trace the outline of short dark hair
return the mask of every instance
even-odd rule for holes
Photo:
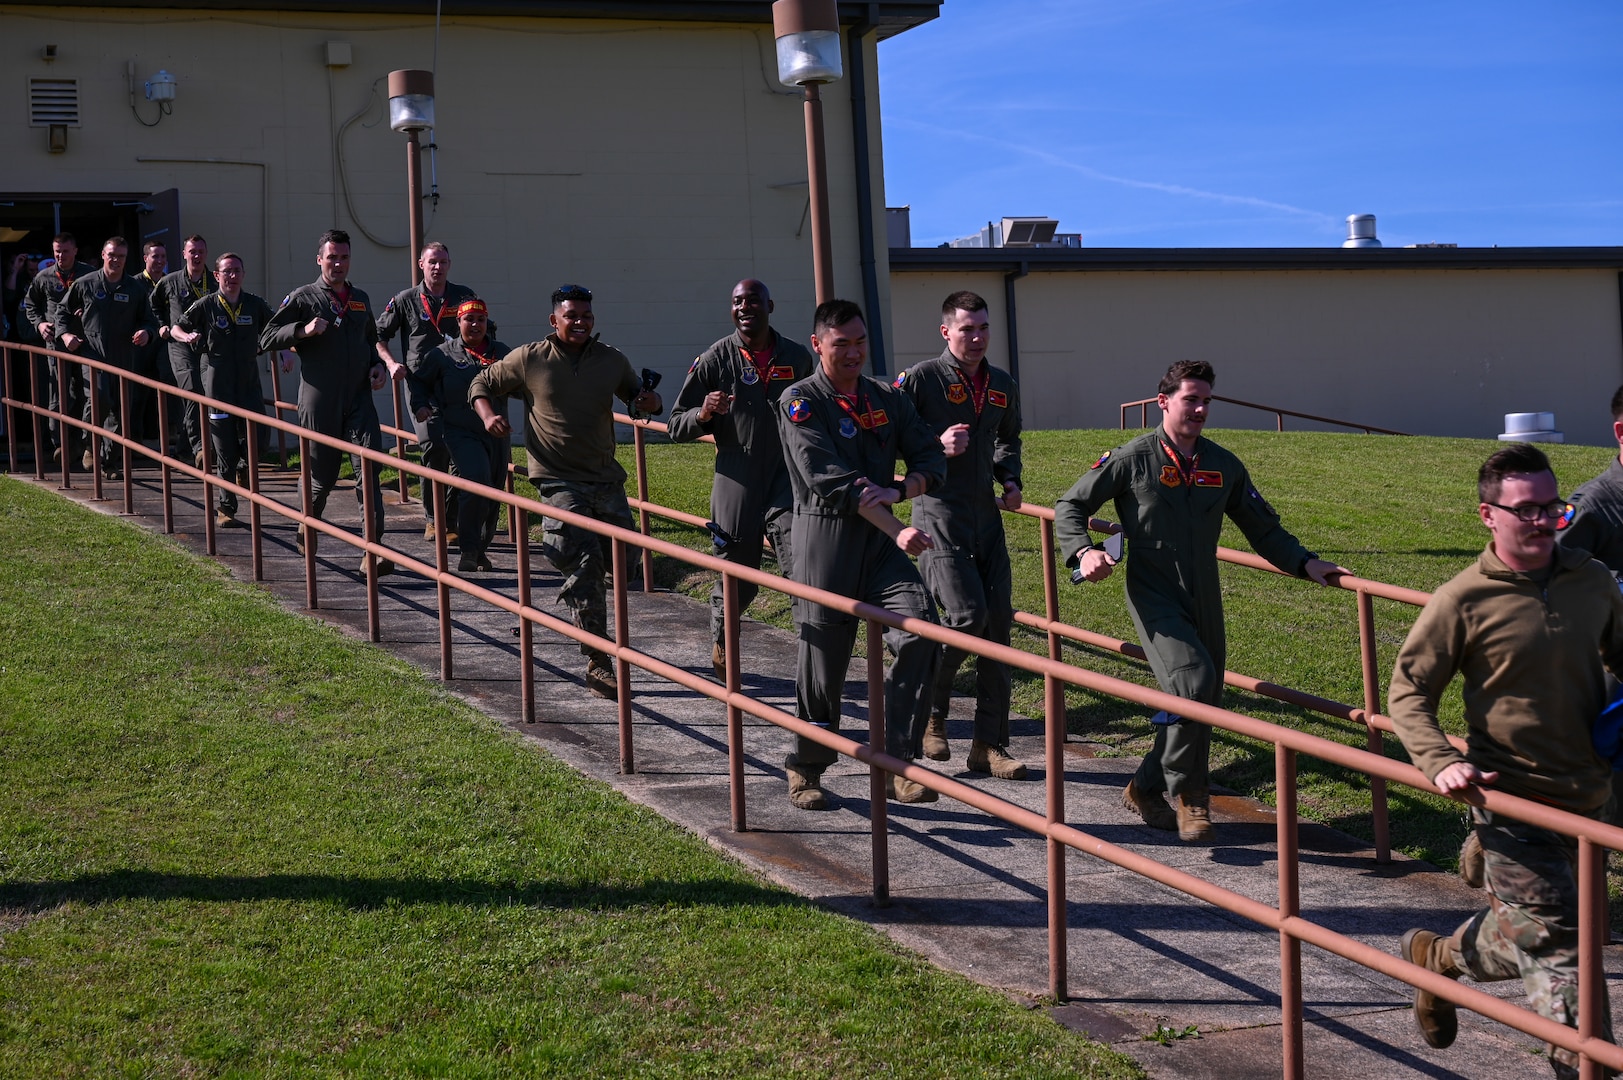
[[[129,246],[128,242],[124,237],[115,235],[107,239],[103,244],[99,250],[104,251],[110,246],[120,246],[128,250]]]
[[[865,320],[861,309],[855,302],[841,299],[832,299],[820,303],[815,309],[813,327],[814,334],[819,334],[824,330],[841,326],[855,319]]]
[[[944,318],[949,318],[957,311],[973,312],[986,311],[988,306],[984,298],[973,292],[965,290],[959,290],[946,297],[942,304],[941,311]]]
[[[318,255],[328,243],[350,246],[351,242],[349,234],[345,231],[338,229],[329,229],[322,233],[318,241]]]
[[[1611,410],[1614,423],[1623,418],[1623,386],[1620,386],[1611,399]]]
[[[182,243],[183,249],[185,244],[194,243],[201,244],[206,247],[207,243],[205,238],[198,234],[194,234],[185,238]]]
[[[1513,443],[1491,455],[1480,468],[1478,479],[1479,502],[1487,503],[1496,500],[1499,496],[1503,480],[1510,475],[1531,475],[1547,472],[1553,473],[1553,469],[1546,455],[1535,446],[1524,443]]]
[[[575,284],[564,284],[557,287],[551,294],[551,303],[554,310],[567,301],[576,301],[590,303],[594,297],[591,290],[583,286]]]
[[[233,251],[226,251],[217,256],[215,260],[216,270],[226,259],[233,259],[243,265],[244,261],[241,255]]]
[[[1211,363],[1201,360],[1181,360],[1171,365],[1158,383],[1158,394],[1169,395],[1176,392],[1183,381],[1190,380],[1204,381],[1209,385],[1215,385],[1215,373]]]
[[[65,231],[55,234],[52,238],[52,243],[72,244],[77,246],[77,242],[73,233]]]
[[[148,255],[153,248],[163,248],[167,256],[167,246],[160,240],[153,239],[145,242],[142,246],[142,252],[143,256]]]

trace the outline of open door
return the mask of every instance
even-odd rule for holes
[[[182,236],[180,229],[179,189],[171,188],[148,195],[139,208],[139,241],[131,246],[138,252],[147,241],[156,240],[164,244],[167,250],[170,269],[180,267]]]

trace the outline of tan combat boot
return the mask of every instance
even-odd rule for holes
[[[1208,792],[1187,792],[1176,796],[1173,800],[1179,839],[1186,842],[1210,842],[1213,836],[1213,828],[1210,818]]]
[[[612,659],[605,654],[598,653],[589,657],[586,675],[586,685],[589,692],[598,697],[617,702],[618,688],[616,674]]]
[[[727,670],[726,666],[727,656],[722,643],[713,644],[712,657],[713,670],[717,679],[723,683],[727,681]]]
[[[1485,858],[1478,835],[1473,827],[1463,843],[1459,855],[1459,876],[1471,888],[1482,888],[1485,880]]]
[[[945,718],[932,715],[929,720],[923,736],[922,748],[924,756],[932,760],[943,761],[950,760],[951,754],[946,733]]]
[[[790,803],[799,809],[816,811],[832,809],[832,805],[820,785],[823,768],[801,765],[796,754],[790,753],[785,760],[785,768],[788,779]]]
[[[1456,942],[1423,929],[1411,929],[1402,936],[1400,949],[1403,959],[1434,972],[1456,980],[1463,972]],[[1430,1047],[1441,1049],[1450,1046],[1457,1037],[1457,1012],[1455,1004],[1416,987],[1413,998],[1413,1012],[1419,1032]]]
[[[966,760],[967,768],[973,772],[988,773],[997,778],[1011,780],[1026,779],[1027,769],[1024,763],[1010,756],[1004,746],[994,745],[974,740]]]
[[[893,774],[887,774],[886,788],[887,798],[905,804],[912,804],[934,802],[940,797],[937,792],[909,779]]]
[[[1161,794],[1143,791],[1137,788],[1136,779],[1129,782],[1123,794],[1123,804],[1125,808],[1136,811],[1149,827],[1167,831],[1177,830],[1178,826],[1176,815]]]

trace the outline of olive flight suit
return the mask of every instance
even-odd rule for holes
[[[290,292],[262,332],[259,343],[261,352],[292,348],[299,356],[301,373],[298,408],[301,427],[329,436],[344,438],[364,448],[382,449],[382,438],[371,387],[371,367],[381,362],[376,354],[377,328],[366,293],[351,285],[346,295],[318,280]],[[321,517],[340,470],[344,451],[311,442],[309,446],[313,516]],[[374,534],[366,538],[375,541],[383,534],[384,508],[375,467],[364,493],[372,505]],[[303,338],[296,336],[300,327],[319,316],[330,323],[322,333]],[[362,499],[361,475],[357,475],[357,500]]]
[[[215,273],[205,268],[202,280],[194,283],[183,268],[164,275],[153,290],[152,304],[161,327],[174,327],[191,307],[219,287]],[[196,393],[205,393],[202,372],[203,341],[188,345],[170,338],[167,343],[167,357],[173,383],[181,389]],[[184,400],[181,409],[183,427],[193,455],[201,453],[203,433],[199,407],[195,402]]]
[[[1163,429],[1159,428],[1101,456],[1055,506],[1057,542],[1067,564],[1075,565],[1081,552],[1093,546],[1086,529],[1089,516],[1112,499],[1127,542],[1126,593],[1129,611],[1161,690],[1205,704],[1220,705],[1226,659],[1226,642],[1216,550],[1225,514],[1236,523],[1258,553],[1286,573],[1303,576],[1306,563],[1315,556],[1281,525],[1279,517],[1254,486],[1239,458],[1205,438],[1198,439],[1194,456],[1187,460],[1173,448]],[[1202,723],[1175,719],[1157,726],[1154,747],[1141,763],[1134,782],[1141,793],[1199,796],[1209,790],[1208,767],[1210,729]]]
[[[127,273],[114,282],[101,270],[95,270],[75,280],[57,303],[55,323],[58,341],[69,332],[83,339],[77,354],[133,373],[138,347],[130,340],[139,329],[154,337],[158,331],[145,284]],[[95,416],[88,392],[80,415],[89,424],[98,425],[116,436],[124,430],[119,378],[97,370],[90,373],[95,379]],[[105,470],[122,457],[116,443],[103,439],[100,448],[100,462]]]
[[[1572,513],[1557,524],[1557,542],[1561,547],[1585,550],[1605,565],[1619,581],[1623,583],[1623,461],[1615,457],[1603,472],[1575,489],[1569,498]]]
[[[420,374],[421,359],[427,351],[447,341],[459,339],[456,311],[463,302],[479,298],[471,288],[447,281],[441,297],[433,297],[422,282],[399,293],[389,300],[377,321],[378,339],[387,345],[398,331],[402,336],[404,351],[403,362],[407,368],[408,422],[413,425],[423,464],[446,472],[449,459],[444,442],[444,427],[440,416],[434,412],[425,384]],[[456,519],[458,492],[447,491],[446,502],[448,517]],[[423,508],[425,517],[432,522],[434,502],[431,492],[424,491]],[[431,416],[425,421],[416,420],[416,411],[425,406],[429,407]],[[494,323],[487,326],[487,334],[494,335]]]
[[[96,270],[91,264],[77,260],[65,274],[59,265],[40,270],[25,289],[22,313],[36,335],[41,322],[50,323],[54,331],[41,343],[49,348],[57,348],[55,328],[59,303],[74,281]],[[84,410],[85,390],[82,365],[73,364],[66,380],[67,403],[61,408],[57,360],[37,357],[33,373],[38,401],[43,401],[53,413],[61,411],[69,415],[79,415]],[[58,422],[53,419],[48,422],[50,437],[59,449],[64,445]],[[68,446],[73,449],[82,444],[83,437],[76,428],[70,428]],[[70,459],[76,455],[67,453]]]
[[[218,292],[210,293],[187,308],[174,325],[185,331],[200,333],[202,391],[208,398],[252,412],[264,414],[264,393],[258,361],[261,335],[274,313],[261,297],[244,291],[233,306]],[[230,481],[246,472],[249,455],[254,452],[248,439],[247,421],[228,414],[210,417],[210,435],[214,450],[215,474]],[[238,507],[235,492],[219,489],[218,509],[234,516]]]
[[[805,348],[773,331],[772,359],[764,377],[750,357],[739,332],[718,341],[693,361],[672,410],[669,432],[673,442],[691,442],[706,434],[715,438],[716,455],[710,507],[711,516],[724,535],[715,537],[716,555],[731,562],[756,569],[760,567],[764,535],[770,539],[781,573],[791,577],[793,496],[777,426],[776,407],[786,388],[812,374],[814,360]],[[710,627],[715,643],[722,643],[724,632],[723,590],[719,580],[710,597]],[[733,396],[730,410],[707,421],[699,419],[706,394],[717,390]],[[746,609],[758,593],[756,585],[740,580],[737,587],[739,611]]]
[[[939,486],[947,474],[944,451],[907,396],[889,385],[867,377],[859,378],[856,404],[843,399],[820,369],[785,392],[778,405],[778,421],[794,497],[793,580],[909,616],[937,622],[930,596],[913,562],[893,540],[858,514],[859,478],[893,487],[897,457],[924,479],[926,491]],[[839,730],[843,687],[859,625],[856,618],[797,598],[794,613],[799,627],[797,707],[799,718],[833,731]],[[887,627],[884,640],[895,658],[885,678],[886,752],[908,761],[919,757],[929,706],[929,693],[938,659],[936,644],[913,634]],[[834,750],[798,737],[795,752],[801,764],[820,770],[838,758]]]
[[[916,501],[912,522],[930,534],[936,545],[920,557],[919,569],[937,602],[944,626],[1008,646],[1013,622],[1012,574],[1000,507],[993,501],[1007,482],[1019,487],[1021,471],[1021,420],[1017,386],[1009,373],[981,361],[988,378],[982,394],[963,374],[949,349],[938,358],[917,364],[898,376],[895,385],[911,398],[925,422],[938,437],[955,423],[969,425],[969,444],[963,454],[947,458],[947,482]],[[1006,746],[1009,740],[1010,672],[1005,664],[977,656],[974,739],[992,746]],[[967,655],[961,650],[944,647],[932,694],[932,715],[946,717],[954,678]]]
[[[510,458],[509,439],[490,435],[468,397],[475,378],[488,366],[502,359],[508,352],[506,345],[486,337],[482,355],[469,349],[459,335],[424,351],[418,361],[418,375],[428,404],[437,417],[451,474],[492,487],[503,488]],[[454,524],[463,555],[481,556],[494,536],[501,503],[459,491],[455,518],[451,517],[452,503],[447,499],[447,526]],[[491,401],[498,414],[505,415],[506,398]]]

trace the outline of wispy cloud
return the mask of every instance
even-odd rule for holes
[[[1317,222],[1333,224],[1340,219],[1335,215],[1253,196],[1211,191],[1176,183],[1115,175],[1071,159],[1052,151],[977,134],[953,130],[908,119],[892,119],[891,127],[901,126],[954,139],[973,139],[1012,153],[1019,154],[1052,167],[1069,171],[1096,181],[1183,197],[1267,210]]]

